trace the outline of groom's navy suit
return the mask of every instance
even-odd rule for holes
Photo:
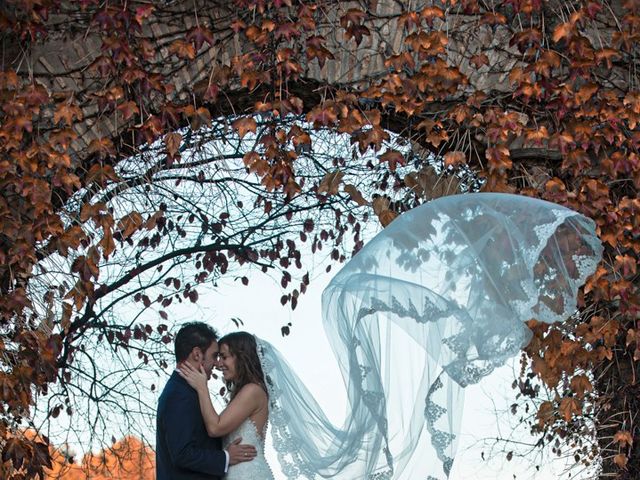
[[[156,461],[156,480],[219,480],[225,473],[226,455],[221,446],[221,439],[208,437],[200,409],[197,394],[178,373],[173,372],[159,399],[157,414]]]

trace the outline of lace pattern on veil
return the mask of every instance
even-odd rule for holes
[[[286,361],[269,343],[259,340],[258,347],[269,391],[271,432],[280,463],[288,479],[307,478],[409,480],[425,477],[432,480],[448,477],[454,461],[465,387],[479,381],[525,347],[532,335],[524,322],[533,318],[547,322],[561,321],[575,313],[577,290],[595,270],[603,252],[592,221],[570,210],[541,200],[512,195],[482,193],[441,198],[403,214],[365,246],[333,279],[323,294],[323,317],[326,333],[340,367],[348,400],[348,412],[342,427],[333,425]]]

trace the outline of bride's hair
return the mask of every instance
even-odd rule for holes
[[[229,391],[232,399],[245,385],[252,383],[258,384],[266,393],[267,391],[264,376],[260,361],[257,352],[257,344],[254,336],[246,332],[234,332],[224,336],[218,340],[219,346],[223,345],[227,345],[231,354],[235,356],[236,360],[235,366],[236,370],[236,377],[234,381],[226,382]]]

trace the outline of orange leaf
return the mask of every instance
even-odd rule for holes
[[[475,55],[470,59],[470,63],[471,63],[477,68],[479,68],[485,65],[489,65],[489,58],[486,54],[482,53],[482,54]]]
[[[562,23],[555,27],[552,37],[553,41],[557,43],[565,38],[568,40],[570,39],[575,29],[575,24],[568,22]]]
[[[491,147],[486,150],[485,155],[489,163],[489,172],[498,171],[502,171],[506,170],[511,169],[512,163],[509,150],[505,147]]]
[[[251,117],[244,117],[234,121],[232,124],[233,128],[237,130],[239,135],[241,139],[249,132],[255,133],[257,129],[257,124],[255,120]]]
[[[385,197],[378,197],[373,200],[372,204],[374,212],[378,217],[383,227],[385,227],[393,221],[397,217],[397,213],[389,209],[390,201]]]
[[[193,60],[196,56],[196,52],[195,48],[192,44],[185,41],[181,39],[177,39],[170,45],[168,50],[170,55],[175,55],[180,58],[185,59]]]
[[[553,418],[553,407],[552,403],[548,401],[544,401],[540,406],[536,415],[539,425],[542,426],[550,422]]]
[[[116,173],[111,165],[103,165],[98,163],[94,163],[91,167],[86,177],[85,182],[88,184],[95,182],[99,184],[103,184],[108,180],[115,181],[119,181],[120,179]]]
[[[118,105],[117,109],[122,115],[124,120],[128,120],[133,116],[139,113],[139,109],[135,102],[131,101],[127,101]]]
[[[255,173],[259,176],[264,176],[269,170],[269,166],[268,162],[264,159],[256,152],[252,151],[247,153],[243,157],[243,161],[245,165],[251,173]]]
[[[68,102],[63,102],[58,105],[54,114],[53,121],[55,125],[62,119],[66,125],[72,125],[74,118],[78,120],[82,120],[83,116],[82,110],[76,105]]]
[[[353,8],[347,11],[345,15],[340,18],[340,24],[344,29],[349,25],[357,25],[361,24],[366,17],[366,13],[359,9]]]
[[[619,443],[623,445],[627,445],[631,446],[633,443],[633,438],[629,431],[625,431],[619,430],[614,436],[613,440],[614,442]]]
[[[587,376],[583,375],[579,375],[572,378],[570,384],[571,388],[578,396],[580,398],[584,397],[584,392],[592,391],[593,387]]]
[[[445,154],[444,157],[445,166],[449,167],[450,166],[456,167],[457,166],[466,164],[466,157],[464,153],[460,151],[453,151]]]
[[[626,469],[626,466],[628,461],[628,457],[624,454],[617,454],[614,458],[613,460],[616,465],[620,468],[622,469]]]

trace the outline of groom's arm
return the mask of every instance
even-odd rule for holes
[[[174,395],[168,403],[165,415],[165,428],[164,433],[172,463],[180,468],[221,477],[225,475],[228,466],[227,452],[209,447],[194,439],[202,421],[199,416],[199,407],[195,396],[183,395]]]

